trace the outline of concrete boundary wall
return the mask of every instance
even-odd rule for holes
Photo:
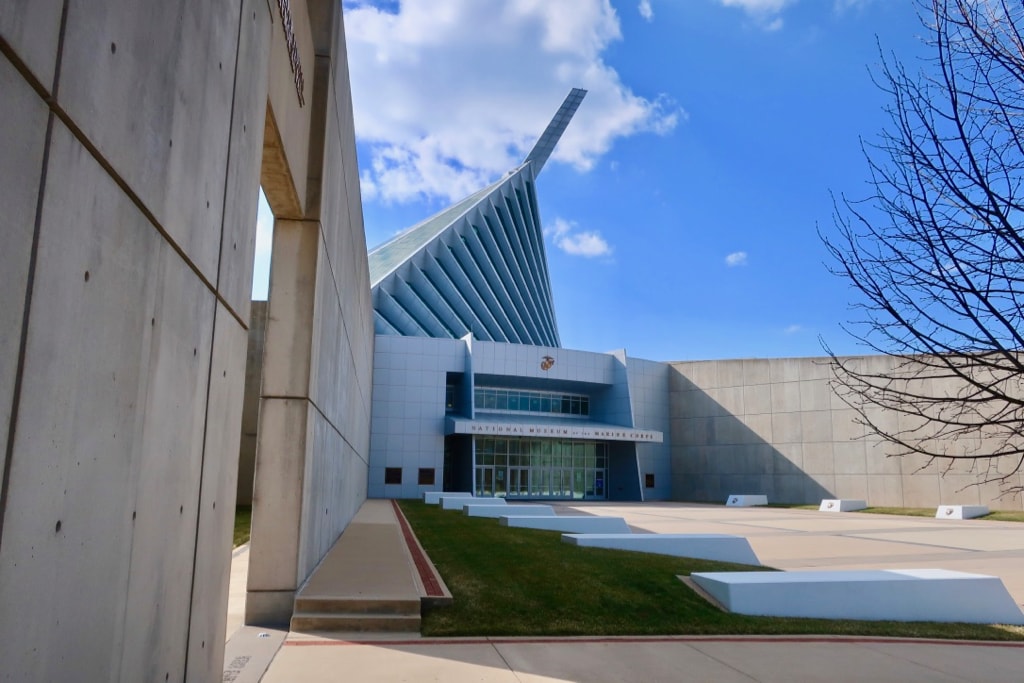
[[[940,504],[985,504],[995,509],[1021,509],[1022,497],[999,497],[1003,491],[997,483],[978,485],[984,477],[966,460],[947,471],[942,463],[931,464],[921,457],[887,457],[889,446],[855,422],[856,413],[839,398],[831,387],[828,357],[679,362],[671,363],[670,390],[673,495],[675,499],[720,502],[733,493],[766,493],[769,502],[818,503],[824,498],[865,499],[870,506],[934,507]],[[882,355],[857,359],[882,371],[895,361]],[[880,419],[900,420],[895,414]]]

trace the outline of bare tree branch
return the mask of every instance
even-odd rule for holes
[[[890,455],[916,455],[954,467],[959,460],[969,465],[982,482],[1002,482],[1005,492],[1019,492],[1024,454],[1024,239],[1020,229],[1024,216],[1024,4],[1007,0],[917,0],[931,56],[918,71],[912,71],[892,56],[885,57],[875,83],[890,97],[889,123],[877,142],[862,144],[869,168],[871,193],[865,198],[834,197],[834,233],[820,235],[832,258],[831,270],[851,283],[858,296],[850,307],[858,316],[843,328],[873,352],[889,356],[889,362],[873,365],[862,358],[839,358],[823,343],[832,360],[834,389],[870,432],[890,446]]]

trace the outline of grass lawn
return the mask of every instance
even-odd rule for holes
[[[689,589],[676,576],[705,571],[757,570],[761,568],[691,559],[572,546],[562,543],[558,532],[501,527],[494,519],[470,517],[416,501],[401,500],[400,505],[419,539],[453,594],[453,605],[425,612],[422,624],[423,636],[661,635],[682,634],[829,634],[1006,640],[1024,640],[1024,628],[959,624],[837,621],[743,616],[722,612]]]
[[[240,505],[236,507],[236,511],[234,523],[234,528],[233,547],[237,547],[249,541],[251,525],[251,520],[252,510],[251,506]]]

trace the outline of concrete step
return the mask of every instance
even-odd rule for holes
[[[418,633],[420,629],[420,615],[372,614],[358,613],[311,612],[293,614],[289,630],[306,632],[313,631],[376,632],[389,632]]]
[[[295,600],[295,613],[329,613],[391,615],[419,615],[421,611],[421,600],[417,598],[410,599],[396,598],[362,598],[301,596]]]

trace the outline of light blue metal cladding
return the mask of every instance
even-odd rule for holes
[[[553,151],[558,141],[571,120],[587,92],[585,89],[574,88],[570,92],[546,129],[525,160],[534,164],[534,174],[538,175]]]
[[[536,177],[587,91],[573,89],[526,160],[505,177],[408,230],[368,253],[377,334],[447,338],[461,338],[470,333],[480,340],[556,347],[560,346],[535,190]]]

